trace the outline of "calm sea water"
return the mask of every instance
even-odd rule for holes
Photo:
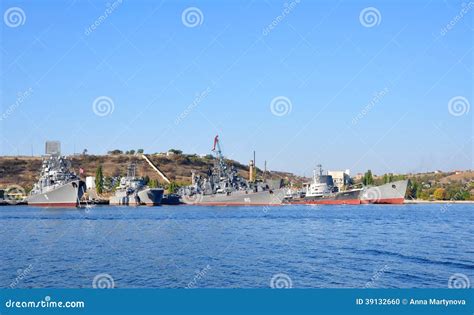
[[[262,288],[271,286],[314,287],[349,287],[398,288],[447,287],[449,278],[456,274],[465,275],[459,281],[474,280],[474,205],[420,205],[382,206],[368,205],[364,206],[285,206],[266,209],[262,207],[203,207],[181,206],[143,207],[97,207],[89,209],[49,209],[21,206],[0,208],[0,226],[2,263],[0,267],[0,283],[2,287],[91,287],[95,277],[97,285],[109,285],[113,282],[115,287],[239,287]]]

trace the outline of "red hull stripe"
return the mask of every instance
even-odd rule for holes
[[[190,204],[183,203],[183,205],[188,205],[207,206],[279,206],[283,204],[278,204],[258,203],[239,203],[219,202],[200,202],[198,203],[188,203]]]
[[[357,205],[361,203],[359,199],[351,199],[353,200],[347,199],[349,200],[318,200],[298,201],[290,201],[290,204],[313,204],[332,205],[345,205],[343,204],[352,205]]]
[[[109,205],[118,206],[138,206],[142,205],[149,206],[157,206],[162,204],[159,203],[149,203],[137,204],[133,203],[125,204],[113,203],[109,203]]]
[[[404,202],[404,198],[385,198],[387,199],[369,200],[361,200],[361,203],[364,204],[403,204]]]

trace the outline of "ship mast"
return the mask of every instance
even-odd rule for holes
[[[136,176],[136,164],[133,162],[129,164],[127,171],[127,177],[135,178]]]
[[[319,169],[319,175],[322,176],[323,175],[323,171],[322,166],[323,165],[319,164],[315,166]]]
[[[214,139],[214,143],[212,151],[215,152],[216,156],[216,161],[215,168],[217,169],[219,178],[222,178],[225,174],[226,165],[223,157],[220,145],[219,137],[217,134]]]

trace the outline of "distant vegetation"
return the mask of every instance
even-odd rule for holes
[[[167,151],[175,154],[179,154],[179,155],[183,153],[183,151],[175,149],[171,149]]]
[[[142,154],[144,153],[144,149],[140,149],[134,150],[136,149],[126,150],[124,153],[122,150],[116,149],[114,150],[108,151],[107,154],[112,155],[119,155],[123,154],[130,155],[138,154]]]
[[[95,177],[95,182],[96,192],[101,195],[104,189],[104,178],[102,169],[102,165],[99,165],[96,170]]]
[[[474,200],[474,172],[468,171],[457,174],[454,172],[438,172],[400,175],[400,174],[387,173],[380,176],[375,176],[369,169],[359,180],[358,184],[369,185],[380,185],[391,182],[400,180],[409,179],[409,183],[407,191],[406,198],[411,199],[434,200]]]
[[[367,186],[368,185],[373,185],[374,183],[373,175],[372,174],[371,170],[368,170],[364,175],[364,177],[362,179],[362,183]]]
[[[421,176],[411,176],[407,194],[409,199],[436,200],[474,200],[474,179],[457,178],[449,179],[453,175],[443,176],[430,175],[426,174]]]

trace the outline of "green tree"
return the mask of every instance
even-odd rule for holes
[[[143,154],[144,153],[144,149],[138,149],[137,152],[139,154]]]
[[[419,198],[421,198],[422,190],[423,192],[422,184],[418,184],[416,191],[416,196],[417,200]]]
[[[148,183],[148,186],[151,188],[155,188],[159,187],[159,181],[155,179],[150,179]]]
[[[433,196],[436,200],[444,200],[446,196],[446,192],[444,188],[438,188],[434,191]]]
[[[102,168],[102,164],[101,166],[100,164],[96,170],[95,182],[96,190],[97,193],[100,194],[103,192],[104,186],[104,180]]]
[[[173,181],[169,183],[167,187],[167,190],[169,194],[174,193],[178,190],[179,186],[176,182]]]
[[[394,177],[393,173],[390,173],[389,172],[388,177],[387,181],[388,179],[387,183],[389,183],[393,181],[394,181]]]
[[[117,149],[110,151],[108,151],[109,156],[110,155],[117,155],[122,154],[124,153],[120,150]]]
[[[371,170],[368,170],[364,175],[363,180],[363,184],[366,185],[373,185],[374,181],[373,176]]]
[[[182,151],[180,150],[175,149],[171,149],[168,151],[178,155],[182,154]]]
[[[469,192],[462,187],[456,186],[452,187],[449,187],[446,191],[446,199],[451,200],[469,200],[470,195]]]
[[[409,183],[407,191],[407,198],[412,199],[417,199],[418,193],[419,183],[415,182],[409,181]]]
[[[419,194],[419,198],[423,200],[429,200],[430,198],[430,196],[428,192],[427,191],[423,191]]]
[[[131,155],[134,155],[135,153],[135,149],[134,151],[133,149],[129,151],[130,156]]]

